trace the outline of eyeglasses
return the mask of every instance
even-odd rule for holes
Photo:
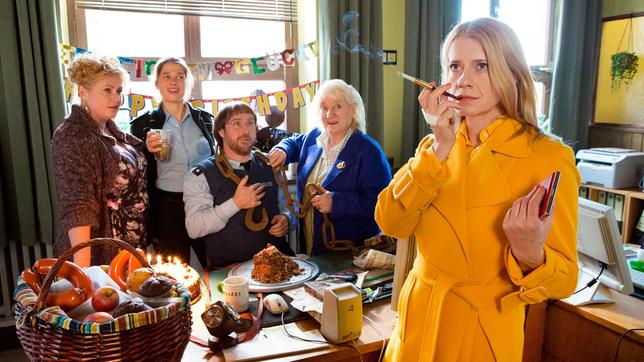
[[[234,120],[232,121],[228,121],[226,124],[237,130],[244,128],[255,128],[257,123],[253,120],[244,121],[238,120]]]

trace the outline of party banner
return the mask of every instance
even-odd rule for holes
[[[282,67],[290,67],[295,65],[296,60],[301,61],[305,61],[318,56],[318,44],[316,40],[296,48],[286,49],[278,53],[250,58],[234,59],[223,61],[218,61],[213,63],[187,64],[196,80],[212,80],[216,75],[220,77],[237,74],[261,74],[267,71],[278,71]],[[144,74],[149,76],[156,61],[152,60],[146,61],[142,59],[138,59],[125,57],[117,57],[125,69],[126,67],[132,78],[142,78]],[[60,44],[60,56],[62,64],[69,65],[76,55],[92,52],[85,49],[75,47],[65,44]]]
[[[271,105],[276,106],[283,113],[288,106],[298,109],[310,103],[313,99],[319,86],[320,81],[316,80],[311,82],[299,85],[291,88],[287,88],[277,92],[243,97],[218,99],[194,99],[189,102],[196,107],[204,108],[207,103],[212,105],[212,113],[216,114],[221,104],[223,104],[233,101],[240,101],[249,104],[254,101],[261,116],[271,113],[270,109]],[[131,93],[127,95],[130,109],[130,116],[133,118],[137,117],[139,113],[146,108],[146,100],[150,100],[153,108],[156,108],[158,104],[153,96]],[[65,81],[65,97],[68,102],[71,102],[72,94],[72,82],[68,77]],[[309,102],[305,101],[305,94],[306,94]]]

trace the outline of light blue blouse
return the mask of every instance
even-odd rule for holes
[[[170,158],[164,161],[156,160],[158,175],[156,182],[156,187],[162,190],[172,192],[183,192],[183,179],[186,172],[199,162],[209,157],[211,153],[209,147],[208,142],[195,122],[192,117],[187,106],[184,109],[184,120],[180,123],[168,112],[164,110],[166,118],[163,128],[165,130],[169,130],[171,134],[170,139],[171,146],[170,151]]]

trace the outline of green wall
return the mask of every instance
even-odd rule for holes
[[[640,0],[604,0],[602,4],[602,17],[607,17],[627,14],[631,13],[644,12],[644,1]]]
[[[384,145],[381,145],[388,157],[394,157],[394,164],[398,166],[405,163],[408,160],[400,160],[400,150],[402,134],[402,121],[403,79],[395,75],[395,69],[393,67],[385,65],[383,70],[384,100]],[[396,68],[402,71],[404,68],[404,44],[405,22],[405,2],[400,0],[382,0],[383,28],[383,50],[397,50],[397,63]]]

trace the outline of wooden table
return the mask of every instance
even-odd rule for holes
[[[362,333],[357,342],[357,350],[347,346],[330,345],[328,349],[270,359],[262,358],[263,361],[352,361],[360,360],[357,355],[359,351],[364,361],[377,361],[379,355],[383,345],[382,333],[385,338],[385,346],[391,334],[397,313],[391,310],[389,298],[369,304],[363,305],[363,314],[372,320],[378,327],[378,331],[368,322],[363,318]],[[349,268],[351,264],[351,256],[346,253],[332,253],[324,256],[311,258],[320,268],[322,272],[331,273]],[[183,361],[225,361],[224,357],[222,352],[213,353],[206,347],[190,342],[184,352]],[[202,335],[206,329],[200,317],[205,308],[206,297],[192,306],[193,330]],[[222,280],[227,274],[227,270],[209,271],[207,278],[213,294],[213,299],[221,298],[214,287],[217,281]],[[304,331],[319,329],[319,323],[312,319],[294,322],[297,327]]]
[[[617,292],[602,285],[599,289],[603,294],[616,302],[612,304],[600,304],[576,307],[560,301],[555,302],[548,307],[545,316],[542,361],[614,361],[618,340],[627,330],[637,328],[644,328],[644,301],[640,299]],[[644,361],[644,331],[632,331],[622,338],[619,348],[619,352],[616,361]]]

